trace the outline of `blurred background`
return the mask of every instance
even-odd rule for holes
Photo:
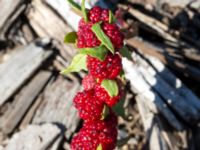
[[[200,46],[200,0],[112,0],[108,1],[104,0],[87,0],[87,9],[95,5],[111,9],[117,18],[117,22],[125,36],[125,43],[131,52],[130,56],[133,60],[123,59],[123,64],[126,80],[126,98],[123,102],[123,108],[120,108],[121,116],[119,116],[118,137],[118,142],[116,150],[200,150]],[[73,98],[77,92],[81,90],[81,80],[85,76],[85,72],[71,74],[67,76],[62,76],[59,72],[71,63],[73,56],[78,52],[73,45],[67,45],[63,42],[65,35],[69,32],[77,29],[77,25],[80,18],[70,7],[66,0],[0,0],[0,117],[0,150],[70,150],[69,146],[71,139],[81,128],[82,124],[72,103]],[[80,0],[75,1],[80,3]]]

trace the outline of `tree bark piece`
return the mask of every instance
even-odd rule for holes
[[[40,72],[39,74],[35,76],[29,84],[23,88],[22,89],[18,96],[14,101],[14,106],[11,106],[11,108],[9,108],[13,110],[8,110],[8,114],[4,114],[6,115],[1,118],[0,117],[0,122],[2,122],[0,125],[0,129],[6,134],[10,134],[19,123],[22,119],[25,114],[38,95],[38,94],[44,87],[46,83],[49,79],[51,75],[51,73],[49,72]]]
[[[198,108],[199,107],[194,106],[190,103],[190,99],[188,99],[184,96],[181,95],[174,87],[169,84],[168,83],[168,82],[172,82],[172,83],[176,82],[176,78],[172,78],[170,79],[172,80],[168,81],[163,80],[161,76],[155,72],[155,71],[148,63],[135,53],[133,60],[138,64],[138,69],[141,73],[145,81],[146,80],[151,86],[151,87],[161,95],[164,97],[165,102],[173,108],[177,112],[180,114],[182,114],[181,116],[189,122],[193,120],[194,121],[198,121],[200,118],[200,114]]]
[[[68,23],[70,27],[71,27],[75,30],[77,31],[78,27],[78,23],[81,18],[79,15],[75,14],[71,7],[68,3],[67,1],[59,0],[45,0],[46,5],[47,4],[57,12],[62,18],[64,20]]]
[[[39,68],[42,63],[43,62],[53,54],[52,51],[48,51],[44,50],[43,46],[47,44],[49,44],[42,41],[34,43],[33,43],[27,46],[21,48],[20,47],[21,51],[13,56],[7,61],[2,64],[0,64],[0,84],[1,82],[0,91],[0,96],[1,94],[0,101],[0,106],[9,99],[12,95],[36,70],[38,68]]]
[[[141,40],[134,38],[132,38],[127,40],[128,45],[132,46],[133,47],[142,51],[142,53],[146,54],[159,58],[162,62],[163,63],[170,66],[172,68],[182,73],[182,72],[187,73],[188,76],[194,79],[199,82],[200,82],[200,71],[199,69],[188,64],[182,61],[176,60],[171,57],[165,55],[158,52],[156,48],[148,44],[146,43],[148,42],[142,41]]]
[[[45,150],[49,148],[59,136],[61,134],[61,130],[55,125],[51,124],[44,124],[42,125],[30,125],[25,129],[13,135],[13,136],[8,143],[8,144],[5,148],[5,150],[23,150],[21,149],[28,150]]]
[[[145,56],[151,63],[156,70],[157,72],[152,73],[155,75],[155,73],[159,74],[167,83],[175,89],[176,89],[176,92],[183,97],[185,97],[186,100],[187,98],[187,102],[192,105],[199,111],[200,111],[200,99],[187,87],[183,84],[181,80],[177,78],[174,74],[171,73],[169,69],[164,66],[159,59],[156,58],[151,56],[145,55]]]
[[[138,105],[139,111],[141,115],[145,130],[147,134],[148,143],[147,146],[148,148],[146,149],[155,150],[169,150],[169,147],[168,149],[167,144],[162,136],[161,131],[162,129],[160,128],[155,120],[156,117],[154,115],[148,108],[148,107],[145,102],[145,99],[141,99],[143,98],[137,96],[136,99]]]
[[[0,6],[2,6],[0,10],[0,38],[4,38],[4,34],[6,30],[13,22],[19,15],[24,9],[25,11],[25,3],[24,5],[25,0],[14,0],[16,1],[10,0],[1,0],[0,2]]]
[[[33,28],[40,38],[41,37],[50,37],[54,39],[55,41],[56,46],[59,50],[61,54],[64,58],[69,61],[75,55],[77,51],[69,45],[64,44],[64,38],[66,34],[72,31],[72,30],[59,16],[55,14],[56,13],[40,0],[33,0],[32,3],[33,7],[27,15],[27,16],[30,21],[30,23]],[[68,17],[69,17],[69,14],[68,13],[64,14]],[[67,3],[66,1],[62,1],[62,3]],[[61,6],[59,9],[62,10],[63,10]]]
[[[142,97],[146,98],[147,101],[149,101],[149,103],[154,103],[158,109],[162,114],[174,128],[178,130],[182,130],[184,127],[180,121],[178,120],[177,119],[171,111],[169,107],[165,104],[163,99],[153,90],[151,86],[147,83],[139,72],[137,68],[138,66],[136,65],[124,58],[123,61],[123,65],[125,73],[126,78],[129,80],[130,80],[131,86],[134,92]]]
[[[38,123],[47,122],[52,122],[60,124],[66,128],[67,129],[66,134],[65,134],[67,138],[70,138],[71,134],[74,132],[78,125],[80,120],[78,117],[77,112],[72,103],[74,97],[76,93],[80,90],[80,86],[78,82],[76,81],[70,81],[66,80],[61,77],[58,77],[54,83],[45,90],[44,94],[44,98],[33,119],[33,123],[40,124]]]

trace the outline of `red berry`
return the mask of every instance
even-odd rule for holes
[[[85,122],[82,129],[80,131],[73,139],[71,143],[71,149],[74,150],[96,150],[97,146],[101,144],[103,148],[103,150],[112,150],[115,148],[117,136],[117,118],[113,112],[110,112],[109,116],[104,120],[102,122],[101,120],[93,122]]]
[[[83,78],[82,83],[83,86],[85,90],[90,90],[94,88],[96,83],[95,79],[92,75],[88,74],[90,75],[87,75]]]
[[[122,65],[120,56],[117,54],[111,55],[113,54],[108,54],[103,62],[98,59],[90,56],[87,57],[87,67],[91,75],[95,77],[95,78],[104,79],[112,79],[116,78],[119,74],[122,68]]]
[[[123,44],[124,37],[121,33],[119,27],[115,24],[103,23],[102,28],[105,33],[110,39],[113,44],[113,45],[117,51],[118,50],[123,46]]]
[[[80,118],[81,118],[87,121],[95,120],[99,120],[101,117],[101,116],[103,109],[104,106],[103,102],[99,101],[96,96],[93,89],[88,91],[78,92],[73,101],[75,106],[78,110]]]
[[[102,9],[101,7],[97,6],[94,7],[90,10],[88,14],[89,16],[90,21],[94,23],[102,21],[104,22],[108,22],[109,20],[109,11],[106,9]]]
[[[96,85],[94,91],[95,89],[95,94],[98,99],[105,103],[109,106],[111,107],[113,106],[120,100],[121,96],[120,91],[119,94],[117,96],[111,97],[108,93],[102,86],[98,85]]]
[[[99,46],[100,44],[100,42],[96,36],[92,31],[91,28],[93,24],[94,23],[90,22],[86,23],[84,20],[85,19],[81,19],[79,23],[79,26],[77,34],[78,38],[77,43],[77,47],[80,48],[95,47]]]
[[[91,131],[84,128],[82,128],[77,135],[73,138],[70,147],[71,145],[71,150],[96,150],[96,148],[97,148],[99,144],[98,135],[96,132],[92,133],[91,132]]]

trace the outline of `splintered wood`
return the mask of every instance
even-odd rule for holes
[[[71,134],[75,131],[79,121],[76,110],[73,106],[72,102],[73,98],[77,92],[80,88],[80,87],[79,83],[70,81],[66,81],[64,82],[62,78],[58,78],[55,82],[50,85],[45,91],[43,97],[43,101],[40,106],[37,110],[35,115],[33,119],[33,123],[39,124],[45,122],[52,122],[57,123],[64,126],[63,127],[67,129],[66,134],[66,138],[70,138]]]
[[[52,144],[61,134],[61,129],[57,126],[53,124],[45,124],[41,125],[30,125],[18,133],[15,134],[10,140],[8,144],[5,148],[5,150],[23,150],[21,149],[28,150],[45,150],[49,148]]]
[[[36,43],[33,43],[25,47],[20,48],[21,50],[7,61],[2,64],[0,64],[0,83],[1,81],[0,92],[1,95],[0,100],[0,106],[8,100],[21,85],[33,74],[36,70],[47,58],[51,56],[52,52],[53,51],[46,50]],[[49,43],[44,43],[42,44],[46,45]]]

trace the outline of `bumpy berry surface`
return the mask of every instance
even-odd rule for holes
[[[99,144],[98,135],[96,132],[92,133],[90,132],[93,132],[87,129],[83,128],[82,128],[77,135],[73,138],[70,147],[71,145],[71,150],[96,150],[96,148],[97,148]]]
[[[111,97],[110,96],[106,90],[102,87],[100,85],[96,85],[95,88],[95,94],[98,99],[104,102],[109,106],[111,107],[113,106],[120,100],[121,96],[121,92],[119,92],[119,94],[117,96]]]
[[[121,34],[119,27],[115,24],[103,23],[102,28],[105,33],[110,39],[112,43],[116,50],[119,50],[123,45],[124,36]]]
[[[90,22],[87,23],[83,20],[85,19],[81,19],[79,23],[79,25],[77,35],[78,36],[77,45],[78,48],[96,47],[100,45],[100,42],[96,36],[92,31],[91,28],[93,24],[94,23]]]
[[[73,139],[71,143],[71,149],[74,150],[96,150],[96,149],[100,143],[101,144],[103,148],[103,150],[112,150],[115,148],[117,136],[117,127],[116,129],[117,123],[117,118],[114,113],[111,112],[109,116],[103,121],[99,120],[100,121],[90,122],[85,122],[82,129],[80,131]]]
[[[91,21],[86,23],[83,19],[80,20],[77,35],[78,35],[77,46],[79,48],[85,48],[90,47],[90,48],[99,46],[101,44],[97,37],[96,36],[92,31],[91,29],[94,23],[101,21],[103,21],[102,28],[105,33],[111,40],[115,49],[118,50],[122,47],[123,43],[124,37],[121,33],[119,27],[115,24],[109,24],[108,21],[109,15],[108,10],[104,9],[101,9],[99,6],[95,7],[89,12],[89,17]]]
[[[111,55],[113,54],[108,54],[103,62],[98,59],[90,56],[87,57],[87,67],[91,75],[97,78],[102,79],[112,79],[116,78],[119,74],[122,68],[122,65],[120,56],[117,54]]]
[[[77,94],[74,99],[74,104],[75,106],[78,110],[80,118],[84,119],[85,121],[98,120],[102,117],[101,116],[103,109],[104,104],[100,101],[97,98],[94,92],[94,90],[88,90],[90,91],[85,91],[77,93]]]
[[[94,7],[89,11],[88,16],[89,16],[89,20],[94,23],[102,21],[104,22],[108,22],[109,20],[109,10],[108,9],[104,9],[100,8],[102,7],[96,6]]]
[[[95,78],[93,76],[89,74],[90,75],[87,75],[83,78],[82,83],[83,86],[85,90],[90,90],[94,88],[96,84]]]

